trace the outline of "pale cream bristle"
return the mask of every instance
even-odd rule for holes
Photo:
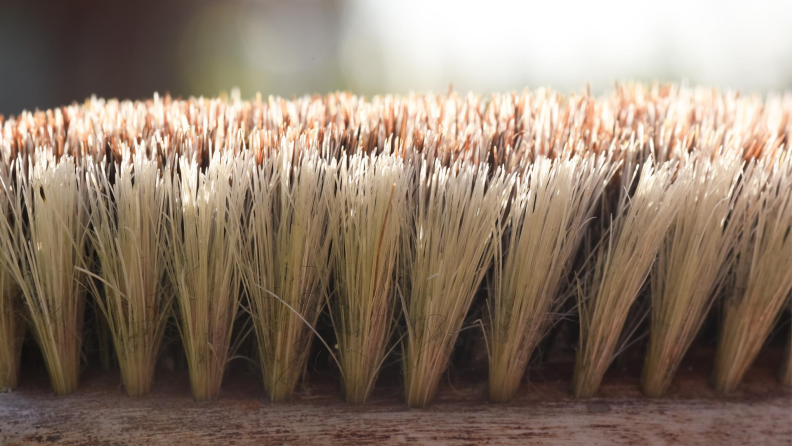
[[[780,152],[776,158],[764,158],[753,163],[746,169],[743,189],[734,207],[744,214],[744,226],[737,242],[737,258],[734,273],[734,283],[723,304],[723,321],[715,360],[714,381],[716,388],[723,392],[731,392],[735,390],[768,337],[792,291],[792,200],[792,157],[789,152]]]
[[[165,210],[168,193],[164,190],[171,185],[163,179],[157,161],[146,158],[144,147],[138,147],[134,154],[129,148],[123,147],[121,163],[115,164],[115,182],[110,181],[106,162],[88,168],[92,186],[90,190],[90,202],[93,246],[99,261],[100,271],[98,276],[86,271],[97,279],[88,281],[111,336],[126,392],[130,396],[140,396],[149,393],[166,323],[171,313],[172,294],[165,289]],[[171,174],[167,169],[163,176],[168,179]]]
[[[0,392],[17,389],[19,377],[22,341],[24,336],[25,325],[22,312],[23,308],[18,286],[15,282],[3,258],[0,258]],[[0,190],[0,211],[3,215],[0,220],[7,223],[9,208],[8,194]],[[7,164],[3,162],[0,165],[0,180],[3,185],[9,184],[10,178]],[[13,235],[0,226],[0,250],[7,249],[8,237]]]
[[[667,391],[675,372],[711,307],[731,266],[731,256],[739,231],[739,215],[731,214],[737,185],[742,168],[741,159],[734,153],[722,153],[713,161],[704,154],[693,157],[685,156],[685,165],[677,172],[675,183],[680,190],[679,201],[668,204],[677,207],[678,211],[659,253],[652,279],[652,301],[650,338],[642,378],[643,392],[649,396],[660,397]]]
[[[788,343],[786,349],[786,357],[781,369],[780,380],[782,384],[787,387],[792,387],[792,329],[789,329],[789,338]]]
[[[406,196],[408,181],[412,174],[399,157],[387,154],[375,156],[342,154],[340,164],[333,160],[328,166],[329,190],[336,191],[328,198],[329,221],[332,243],[331,253],[335,280],[335,289],[330,299],[330,313],[337,340],[337,352],[341,370],[345,400],[351,403],[363,403],[370,395],[387,352],[386,348],[395,326],[395,316],[400,240],[407,219]]]
[[[0,266],[0,392],[16,389],[18,385],[22,343],[25,325],[22,318],[19,296],[16,285],[4,266]]]
[[[491,263],[500,239],[500,223],[510,195],[514,177],[499,169],[490,175],[489,166],[458,162],[444,168],[438,160],[432,164],[423,161],[411,206],[414,210],[413,232],[406,258],[409,270],[409,290],[406,294],[404,303],[407,333],[403,358],[406,402],[411,407],[423,407],[433,399],[440,379],[448,365],[448,361],[468,310],[483,278]]]
[[[86,258],[88,217],[87,190],[84,179],[79,176],[75,159],[64,155],[58,161],[53,155],[42,150],[36,150],[34,161],[27,166],[30,176],[21,173],[24,162],[20,157],[16,165],[18,172],[16,184],[4,186],[9,195],[10,213],[17,223],[27,219],[30,223],[26,232],[21,224],[12,225],[8,218],[3,219],[3,253],[9,273],[18,285],[27,307],[30,328],[42,352],[54,392],[60,396],[76,391],[79,381],[85,298],[84,271]]]
[[[284,145],[278,154],[265,160],[253,171],[240,269],[248,298],[257,340],[265,389],[271,401],[284,401],[291,397],[308,360],[317,319],[326,301],[330,269],[329,258],[330,237],[328,231],[325,165],[315,152],[303,152],[295,149],[294,144],[303,144],[299,141]]]
[[[518,387],[534,349],[552,324],[554,314],[564,301],[559,292],[563,276],[576,252],[587,222],[617,166],[608,155],[575,156],[553,160],[545,159],[538,160],[529,168],[525,179],[517,179],[515,191],[505,223],[504,250],[502,258],[496,255],[493,284],[489,301],[489,397],[492,402],[506,402],[512,398]]]
[[[616,348],[629,312],[648,276],[657,252],[674,217],[679,197],[678,189],[671,184],[673,166],[666,162],[655,170],[653,159],[649,158],[640,169],[640,175],[635,193],[632,197],[623,196],[606,239],[600,242],[593,273],[588,280],[586,290],[582,292],[579,305],[580,319],[580,337],[573,379],[574,396],[581,398],[592,397],[597,391],[604,375],[617,353]]]
[[[231,151],[216,152],[211,156],[207,169],[203,170],[196,159],[180,158],[180,176],[173,179],[168,220],[168,258],[166,264],[178,306],[177,323],[186,354],[193,397],[198,401],[214,399],[218,396],[225,369],[236,348],[232,333],[239,309],[240,279],[237,266],[241,245],[241,217],[252,168],[252,158],[246,155],[236,155]]]

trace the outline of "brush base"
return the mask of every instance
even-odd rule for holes
[[[78,389],[80,377],[79,360],[73,362],[65,361],[59,365],[62,367],[55,369],[54,364],[48,363],[45,357],[45,362],[47,362],[48,367],[51,386],[56,395],[61,396],[69,395],[73,393]],[[54,372],[53,370],[59,370],[58,372]]]
[[[405,398],[408,407],[413,408],[422,408],[427,406],[434,400],[440,380],[444,374],[431,375],[427,374],[423,376],[415,375],[411,376],[412,382],[408,382],[406,387]]]
[[[147,398],[132,399],[123,397],[119,372],[101,372],[97,363],[84,370],[80,389],[70,398],[53,397],[47,376],[41,371],[24,374],[17,392],[0,394],[0,444],[83,444],[88,438],[99,444],[203,445],[208,444],[367,444],[488,444],[523,445],[532,442],[583,444],[663,444],[681,442],[688,444],[784,444],[792,434],[792,425],[788,422],[791,393],[777,383],[777,359],[783,352],[777,349],[762,354],[735,394],[725,399],[708,384],[712,355],[685,360],[666,399],[647,399],[639,392],[640,364],[612,368],[606,375],[596,400],[578,401],[570,398],[571,360],[562,358],[529,369],[530,385],[521,386],[510,404],[487,404],[486,366],[479,371],[459,370],[449,379],[442,379],[430,410],[406,410],[403,397],[400,371],[386,370],[365,407],[344,403],[337,379],[325,371],[307,374],[305,387],[298,390],[288,404],[268,403],[260,378],[245,367],[231,368],[218,401],[198,404],[191,399],[187,371],[158,370],[151,394]]]
[[[0,392],[11,391],[16,389],[18,385],[18,371],[15,365],[0,363]]]
[[[0,392],[9,391],[16,389],[18,385],[20,369],[20,359],[19,350],[12,346],[8,346],[4,351],[0,351]]]
[[[288,383],[284,383],[282,380],[274,383],[269,383],[265,382],[264,385],[268,400],[273,403],[290,401],[294,393],[295,385]]]
[[[648,374],[644,372],[641,383],[642,392],[646,396],[652,398],[659,398],[664,396],[667,392],[671,384],[671,379],[668,379],[659,373]]]
[[[491,403],[505,404],[512,401],[519,388],[519,386],[522,380],[522,374],[520,374],[518,380],[510,376],[496,380],[490,379],[488,396]]]
[[[734,392],[738,387],[742,381],[745,374],[749,369],[753,362],[754,355],[750,355],[751,360],[746,360],[743,354],[740,358],[734,357],[728,357],[720,351],[716,357],[714,370],[712,380],[713,386],[720,392],[724,394],[729,394]]]

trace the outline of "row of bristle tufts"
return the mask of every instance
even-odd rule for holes
[[[78,387],[85,303],[92,299],[112,340],[125,389],[131,397],[149,392],[169,321],[174,320],[183,345],[194,399],[216,398],[228,364],[248,331],[254,333],[265,389],[271,401],[289,400],[304,376],[314,338],[323,343],[339,369],[345,400],[361,404],[370,396],[385,360],[400,354],[407,405],[424,406],[433,399],[462,329],[480,328],[489,357],[489,397],[494,402],[510,401],[518,389],[537,347],[563,313],[579,320],[580,335],[572,386],[577,397],[594,396],[607,369],[649,317],[649,337],[641,387],[648,396],[663,396],[712,307],[723,313],[712,382],[720,391],[733,391],[764,344],[792,294],[792,96],[759,97],[666,85],[619,85],[611,95],[595,98],[586,93],[565,97],[548,90],[481,97],[454,93],[364,98],[345,93],[300,98],[241,101],[237,92],[230,98],[176,100],[167,96],[139,102],[91,99],[82,104],[0,118],[0,261],[0,388],[16,387],[22,341],[27,328],[41,349],[55,393],[68,395]],[[336,336],[334,342],[318,335],[317,324],[325,310]],[[790,383],[792,355],[782,363],[782,381]],[[636,311],[636,302],[647,297],[650,311]],[[476,310],[477,294],[487,294]]]

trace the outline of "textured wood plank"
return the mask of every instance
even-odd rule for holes
[[[28,378],[17,392],[0,395],[0,443],[7,445],[42,444],[81,445],[126,444],[225,444],[234,445],[257,444],[448,444],[681,444],[700,445],[756,444],[771,445],[792,443],[792,400],[789,392],[775,383],[773,361],[766,361],[763,367],[754,367],[740,391],[729,397],[718,396],[707,384],[705,368],[698,370],[688,364],[681,372],[668,398],[647,400],[638,393],[635,371],[609,373],[599,398],[587,401],[574,400],[569,393],[567,372],[570,363],[560,363],[543,371],[545,378],[524,387],[513,403],[501,405],[487,404],[481,376],[467,380],[457,377],[453,387],[447,382],[440,390],[436,403],[423,410],[408,410],[403,404],[397,375],[384,377],[370,404],[353,407],[342,402],[336,379],[325,375],[313,376],[293,402],[277,404],[267,402],[257,377],[243,370],[234,370],[226,380],[220,400],[198,404],[190,398],[185,373],[160,372],[152,395],[132,400],[124,396],[115,373],[86,372],[78,394],[54,398],[43,376]]]

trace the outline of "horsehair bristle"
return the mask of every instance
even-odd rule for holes
[[[199,401],[214,399],[218,395],[226,367],[236,348],[232,331],[238,314],[240,295],[240,282],[238,264],[241,247],[241,218],[253,159],[245,154],[237,155],[230,151],[215,151],[205,170],[201,169],[196,158],[180,158],[180,176],[173,179],[172,193],[169,197],[168,234],[169,257],[166,262],[178,305],[177,323],[186,354],[193,397]]]
[[[328,252],[330,244],[326,212],[327,200],[325,169],[315,151],[302,155],[292,146],[283,149],[273,157],[265,159],[253,173],[250,192],[240,269],[248,300],[258,344],[265,389],[271,401],[282,401],[290,398],[307,363],[315,326],[326,300],[330,269]]]
[[[789,329],[789,337],[788,344],[786,348],[786,357],[784,362],[782,365],[782,369],[780,375],[780,379],[782,384],[787,387],[792,387],[792,329]]]
[[[330,313],[337,340],[337,358],[341,370],[345,400],[351,403],[364,403],[370,394],[387,352],[387,344],[396,326],[396,299],[399,287],[400,241],[406,221],[407,180],[411,175],[410,170],[399,157],[387,154],[376,156],[357,154],[349,156],[343,155],[339,164],[334,159],[328,166],[328,179],[335,183],[325,187],[328,192],[329,226],[332,242],[331,252],[335,277],[334,298],[330,300]]]
[[[78,171],[78,162],[70,156],[62,156],[60,160],[40,149],[35,149],[34,159],[27,160],[20,157],[16,163],[16,183],[3,185],[6,193],[16,190],[10,203],[10,215],[4,215],[2,236],[4,264],[20,289],[25,301],[30,327],[40,347],[55,392],[61,396],[77,390],[79,378],[85,299],[85,289],[82,285],[89,246],[87,242],[88,213],[87,192],[83,178]],[[27,233],[23,232],[22,220],[28,222]],[[21,170],[27,161],[28,175],[23,174]]]
[[[676,370],[704,320],[731,266],[732,252],[740,227],[741,215],[732,212],[742,161],[732,153],[721,154],[713,163],[704,153],[685,158],[686,164],[678,170],[675,181],[681,190],[679,200],[672,205],[679,209],[660,250],[651,282],[652,303],[650,336],[642,380],[643,391],[650,396],[661,396],[667,391]]]
[[[494,286],[490,293],[488,335],[490,358],[489,395],[492,402],[505,402],[511,399],[519,386],[532,353],[553,322],[553,318],[565,300],[559,291],[563,277],[577,251],[581,238],[606,185],[614,174],[618,164],[611,161],[609,152],[598,155],[594,154],[567,156],[554,160],[540,159],[530,166],[525,179],[517,178],[514,195],[505,223],[503,254],[495,257]]]
[[[673,86],[626,84],[600,99],[584,94],[566,98],[550,90],[494,95],[488,101],[471,94],[388,96],[367,99],[346,93],[290,99],[174,99],[169,96],[134,102],[93,98],[80,105],[14,116],[1,122],[0,146],[3,211],[0,215],[0,367],[10,383],[18,366],[22,325],[7,315],[26,313],[58,394],[77,388],[85,290],[89,289],[112,336],[127,393],[136,396],[147,391],[168,315],[173,313],[186,355],[193,395],[199,400],[217,397],[225,369],[248,330],[254,331],[266,393],[274,401],[289,399],[305,372],[312,338],[330,346],[317,324],[326,304],[337,346],[328,350],[339,366],[346,401],[359,404],[369,398],[385,359],[401,345],[406,400],[411,407],[430,403],[469,313],[483,311],[482,336],[488,348],[491,401],[508,401],[519,387],[532,353],[566,306],[565,297],[578,292],[581,333],[574,378],[577,396],[593,396],[609,365],[642,320],[635,303],[651,296],[651,336],[642,380],[646,394],[662,395],[709,309],[724,307],[714,380],[722,391],[733,390],[769,335],[790,294],[792,261],[790,155],[792,95],[761,97]],[[486,290],[480,306],[474,296]]]
[[[3,269],[0,273],[0,291],[2,295],[0,299],[0,392],[16,389],[19,378],[22,343],[25,325],[20,320],[20,307],[19,298],[16,287],[8,273]]]
[[[736,243],[737,256],[733,284],[724,302],[723,309],[723,319],[715,361],[714,380],[716,388],[724,392],[733,391],[763,346],[792,291],[792,195],[792,156],[786,151],[780,153],[776,159],[762,159],[753,163],[747,168],[742,192],[738,197],[735,207],[744,214],[744,226]]]
[[[629,312],[649,273],[660,245],[674,217],[681,188],[671,182],[674,166],[671,162],[655,167],[653,159],[649,158],[640,169],[636,191],[632,197],[621,199],[607,237],[599,245],[593,273],[586,285],[585,297],[580,295],[580,344],[578,348],[573,380],[574,392],[577,397],[584,398],[592,397],[596,392],[605,373],[617,352],[617,345]]]
[[[0,392],[16,389],[19,378],[22,343],[25,325],[21,320],[22,303],[18,288],[15,283],[4,263],[0,262]],[[7,194],[0,194],[0,210],[3,214],[1,221],[7,221],[9,208]],[[10,179],[9,166],[4,163],[0,163],[0,181],[7,185]],[[0,228],[0,250],[5,249],[7,241],[4,237],[10,236]]]
[[[409,289],[405,295],[404,309],[407,328],[404,357],[405,388],[407,404],[412,407],[424,407],[433,397],[469,308],[496,251],[496,242],[500,237],[500,223],[507,204],[514,178],[500,168],[490,176],[488,166],[457,162],[446,168],[437,161],[432,165],[425,160],[421,167],[417,188],[413,197],[414,220],[411,247],[406,254],[409,265]]]
[[[88,270],[84,272],[97,280],[87,280],[111,336],[125,388],[129,396],[140,396],[148,393],[152,383],[155,366],[167,321],[170,316],[171,294],[165,290],[165,213],[168,193],[157,162],[146,157],[142,151],[133,152],[125,146],[119,154],[122,158],[120,163],[88,165],[88,173],[92,185],[89,189],[91,217],[91,238],[100,268],[98,276]],[[114,172],[114,182],[108,177],[111,168]]]

